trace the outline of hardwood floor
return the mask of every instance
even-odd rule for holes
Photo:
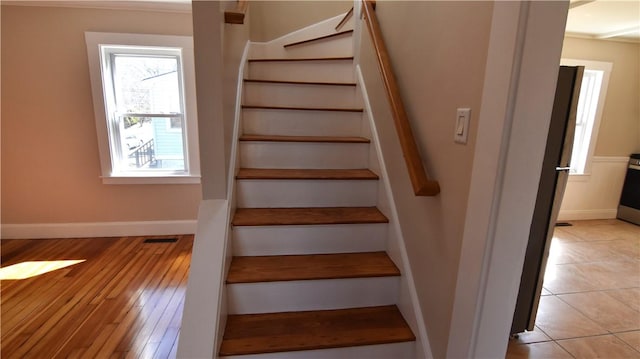
[[[176,243],[144,243],[145,239],[166,237],[138,237],[32,240],[2,240],[0,247],[2,268],[29,261],[85,260],[79,263],[29,278],[1,281],[1,357],[9,358],[175,358],[194,235],[178,235]]]

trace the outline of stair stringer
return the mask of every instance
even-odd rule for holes
[[[329,40],[321,40],[307,44],[303,44],[288,48],[283,46],[295,42],[302,41],[336,33],[335,27],[344,17],[346,13],[339,15],[317,23],[308,26],[267,42],[253,42],[249,55],[250,59],[296,58],[315,57],[336,57],[353,56],[353,47],[352,36],[341,36],[337,38]],[[354,27],[353,15],[343,26],[339,31],[352,30]]]
[[[384,160],[366,87],[360,67],[356,64],[355,68],[357,89],[364,106],[363,119],[363,135],[371,140],[369,165],[371,170],[379,175],[377,206],[389,220],[387,238],[387,253],[399,268],[402,274],[400,278],[400,289],[398,307],[407,322],[416,336],[415,351],[416,358],[433,358],[426,329],[423,319],[422,312],[419,302],[402,232],[398,218],[398,214],[391,189],[389,179]]]

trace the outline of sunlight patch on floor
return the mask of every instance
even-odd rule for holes
[[[27,261],[1,268],[0,269],[0,280],[19,280],[33,277],[83,262],[87,260],[55,260],[53,261]]]

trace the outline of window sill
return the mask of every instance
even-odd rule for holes
[[[143,184],[147,185],[152,184],[200,184],[200,176],[198,175],[170,176],[172,175],[160,176],[117,176],[101,177],[103,184],[117,185],[138,184]]]

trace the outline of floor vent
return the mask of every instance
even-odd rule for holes
[[[557,222],[555,226],[561,227],[566,226],[572,226],[572,224],[568,222]]]
[[[143,244],[144,243],[173,243],[177,242],[178,238],[176,237],[169,237],[167,238],[152,238],[144,240]]]

